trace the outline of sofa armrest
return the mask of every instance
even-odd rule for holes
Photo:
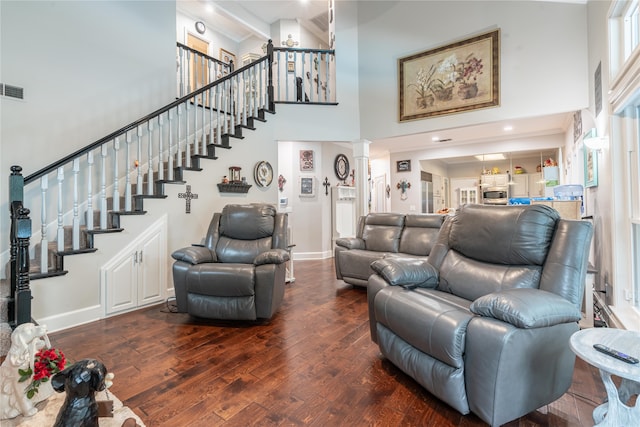
[[[343,247],[347,249],[366,249],[365,241],[359,238],[340,238],[335,241],[337,246]]]
[[[519,328],[528,329],[546,327],[564,323],[576,322],[580,320],[581,314],[574,304],[556,294],[539,289],[523,288],[516,288],[488,294],[477,299],[471,304],[470,309],[473,313],[481,316],[494,318],[511,324]]]
[[[289,260],[290,259],[288,251],[283,249],[273,249],[268,251],[260,253],[254,260],[254,264],[255,266],[267,264],[280,264]]]
[[[171,256],[176,260],[186,262],[195,265],[203,263],[207,263],[216,262],[216,257],[214,253],[207,248],[201,245],[192,245],[194,246],[182,248],[173,252]]]
[[[384,278],[387,283],[393,286],[402,286],[406,288],[424,287],[425,288],[435,288],[438,284],[438,272],[428,261],[420,259],[404,258],[395,258],[385,258],[374,261],[370,266],[374,271]]]

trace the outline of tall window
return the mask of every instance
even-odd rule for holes
[[[624,37],[625,41],[624,46],[624,60],[628,59],[634,49],[638,46],[640,38],[639,32],[640,22],[640,13],[638,1],[634,1],[630,2],[624,14]]]

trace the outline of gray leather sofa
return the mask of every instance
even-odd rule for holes
[[[185,312],[197,317],[228,320],[245,320],[270,319],[281,305],[284,295],[286,269],[284,264],[290,259],[287,251],[288,239],[288,217],[286,213],[278,213],[274,206],[262,204],[226,205],[220,213],[214,214],[209,226],[204,245],[196,245],[180,249],[171,254],[175,261],[173,265],[173,278],[178,312]]]
[[[556,211],[546,206],[496,206],[466,205],[445,221],[427,262],[414,259],[385,258],[374,262],[372,266],[376,273],[370,277],[367,287],[371,335],[384,356],[433,394],[463,414],[472,412],[491,425],[498,426],[520,417],[557,399],[567,391],[571,383],[575,357],[569,347],[569,337],[578,330],[592,226],[589,222],[560,219]]]
[[[429,214],[371,213],[359,218],[355,238],[340,238],[336,240],[336,246],[334,250],[334,261],[337,279],[341,279],[350,284],[360,286],[367,286],[367,280],[373,272],[370,266],[373,261],[386,257],[400,256],[404,257],[427,258],[437,237],[445,215]]]

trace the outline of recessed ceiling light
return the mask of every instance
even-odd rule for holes
[[[513,130],[513,127],[510,125],[504,126],[504,131],[509,131]]]
[[[431,138],[433,142],[441,141],[440,140],[440,138],[438,136],[434,136]]]

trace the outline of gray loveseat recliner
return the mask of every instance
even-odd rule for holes
[[[397,256],[421,258],[427,259],[446,215],[431,214],[371,213],[359,218],[355,238],[337,238],[334,253],[334,258],[336,277],[350,284],[360,286],[367,286],[368,277],[374,273],[370,266],[372,262],[378,259]]]
[[[186,312],[197,317],[227,320],[245,320],[270,319],[281,305],[284,295],[286,269],[285,264],[289,259],[288,248],[288,217],[286,213],[278,213],[274,206],[262,204],[226,205],[220,213],[215,213],[210,223],[204,245],[195,245],[177,250],[171,255],[175,260],[173,267],[173,278],[178,312]]]
[[[589,222],[560,219],[556,211],[546,206],[497,206],[465,205],[452,217],[446,220],[427,262],[414,259],[386,258],[374,262],[372,266],[376,274],[370,277],[367,289],[372,340],[378,344],[383,355],[433,394],[463,414],[472,412],[491,425],[497,426],[515,419],[559,398],[571,385],[575,356],[569,348],[569,337],[578,330],[592,226]]]

